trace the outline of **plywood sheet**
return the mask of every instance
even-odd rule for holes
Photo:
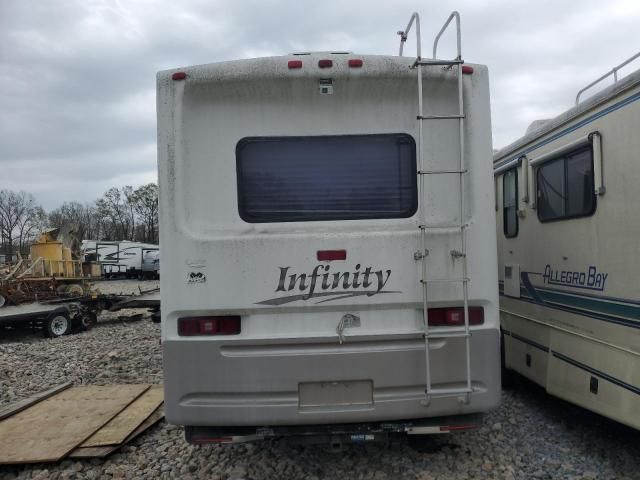
[[[131,433],[127,438],[123,444],[99,447],[79,447],[72,451],[68,456],[68,458],[103,458],[117,450],[124,444],[134,439],[149,428],[155,424],[164,417],[163,407],[159,406],[133,433]]]
[[[0,422],[0,463],[6,464],[57,461],[79,445],[148,389],[149,385],[115,385],[111,386],[80,386],[68,389]]]
[[[139,397],[126,408],[96,432],[87,440],[80,447],[95,447],[120,444],[158,408],[163,402],[163,390],[162,386],[153,386]]]
[[[23,410],[72,386],[72,382],[67,382],[38,393],[27,398],[7,406],[0,409],[0,420],[7,418]]]

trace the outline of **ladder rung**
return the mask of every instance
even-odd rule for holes
[[[462,225],[458,224],[454,224],[446,225],[448,224],[443,224],[441,225],[419,225],[418,228],[427,230],[432,229],[452,229],[461,230],[468,227],[468,224],[464,224]]]
[[[430,60],[418,59],[414,62],[413,66],[420,65],[429,66],[433,65],[434,66],[450,66],[463,64],[465,62],[462,60]]]
[[[424,171],[418,170],[418,174],[420,175],[441,174],[463,174],[468,173],[468,170],[464,169],[466,170],[438,170]]]
[[[419,120],[428,120],[449,119],[458,119],[465,118],[465,115],[430,115],[426,116],[422,115],[418,115],[417,118]]]
[[[426,391],[427,395],[452,395],[472,393],[474,389],[462,388],[433,388]]]
[[[448,332],[429,333],[425,335],[425,338],[429,339],[448,338],[461,338],[470,337],[472,333],[467,333],[463,331],[464,332]]]
[[[463,279],[437,279],[427,280],[426,283],[467,283],[471,280],[469,278],[465,278]],[[424,280],[420,280],[421,284],[426,282]]]

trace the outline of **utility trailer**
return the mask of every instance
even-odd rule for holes
[[[400,56],[359,55],[341,52],[309,53],[217,63],[160,72],[157,79],[158,137],[161,242],[164,247],[162,287],[162,337],[166,415],[168,422],[185,426],[187,440],[193,443],[248,441],[272,436],[325,437],[369,441],[384,432],[418,434],[450,432],[475,427],[478,415],[500,404],[500,375],[496,239],[491,176],[491,132],[487,67],[463,63],[459,15],[454,11],[434,41],[433,58],[422,58],[418,14],[414,14],[401,36]],[[449,24],[456,26],[457,56],[451,60],[437,58],[438,40]],[[402,57],[402,48],[412,27],[417,35],[417,57]]]
[[[34,329],[41,328],[46,337],[57,337],[71,333],[75,329],[81,328],[83,325],[81,318],[76,315],[77,309],[73,306],[66,304],[54,304],[31,303],[27,304],[7,306],[0,308],[0,337],[1,335],[1,330],[7,327],[22,328],[26,327]]]
[[[3,328],[20,328],[41,329],[46,337],[57,337],[75,332],[89,329],[97,323],[98,314],[103,310],[116,311],[126,308],[145,308],[152,311],[152,319],[156,317],[160,309],[159,291],[155,290],[147,292],[143,292],[139,295],[127,295],[103,294],[92,292],[73,297],[51,299],[47,301],[27,303],[16,305],[6,305],[0,308],[0,336]]]

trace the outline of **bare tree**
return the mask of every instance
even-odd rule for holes
[[[0,234],[2,246],[5,253],[10,254],[14,253],[14,240],[18,241],[18,250],[23,251],[36,234],[44,227],[46,216],[42,207],[37,204],[35,199],[32,195],[25,192],[16,192],[9,190],[0,190]]]
[[[154,183],[149,183],[134,190],[129,198],[135,212],[138,215],[141,222],[142,238],[139,239],[144,242],[157,243],[158,235],[157,227],[158,225],[158,186]]]
[[[75,231],[78,239],[101,239],[102,229],[102,224],[99,220],[95,205],[91,204],[83,204],[75,202],[66,202],[58,208],[50,212],[48,216],[49,220],[49,224],[52,228],[71,229]]]
[[[101,198],[96,201],[97,214],[104,223],[105,228],[104,235],[105,239],[110,240],[128,240],[132,239],[135,228],[135,222],[132,208],[128,201],[132,188],[125,186],[122,190],[114,187],[106,191]]]

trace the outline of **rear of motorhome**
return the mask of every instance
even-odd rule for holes
[[[495,155],[494,172],[496,181],[498,254],[501,296],[500,311],[504,345],[504,364],[507,369],[514,370],[544,387],[549,393],[635,428],[640,428],[640,290],[636,276],[640,257],[640,218],[636,198],[640,183],[640,70],[618,81],[617,72],[626,62],[598,80],[614,76],[616,83],[579,103],[588,90],[584,89],[577,95],[575,107],[547,122]],[[601,85],[595,82],[587,87]]]
[[[478,414],[498,406],[500,395],[498,300],[491,164],[491,140],[488,74],[486,66],[464,64],[460,52],[459,16],[453,13],[446,24],[458,31],[458,56],[451,60],[437,60],[435,41],[433,59],[420,55],[419,19],[416,13],[400,38],[403,45],[412,26],[418,33],[418,57],[362,55],[342,52],[305,53],[203,65],[160,72],[157,78],[158,140],[160,195],[160,236],[163,247],[162,334],[166,415],[170,423],[186,426],[186,439],[192,443],[244,441],[282,435],[319,434],[359,441],[372,440],[390,432],[418,434],[464,430],[478,424]]]

